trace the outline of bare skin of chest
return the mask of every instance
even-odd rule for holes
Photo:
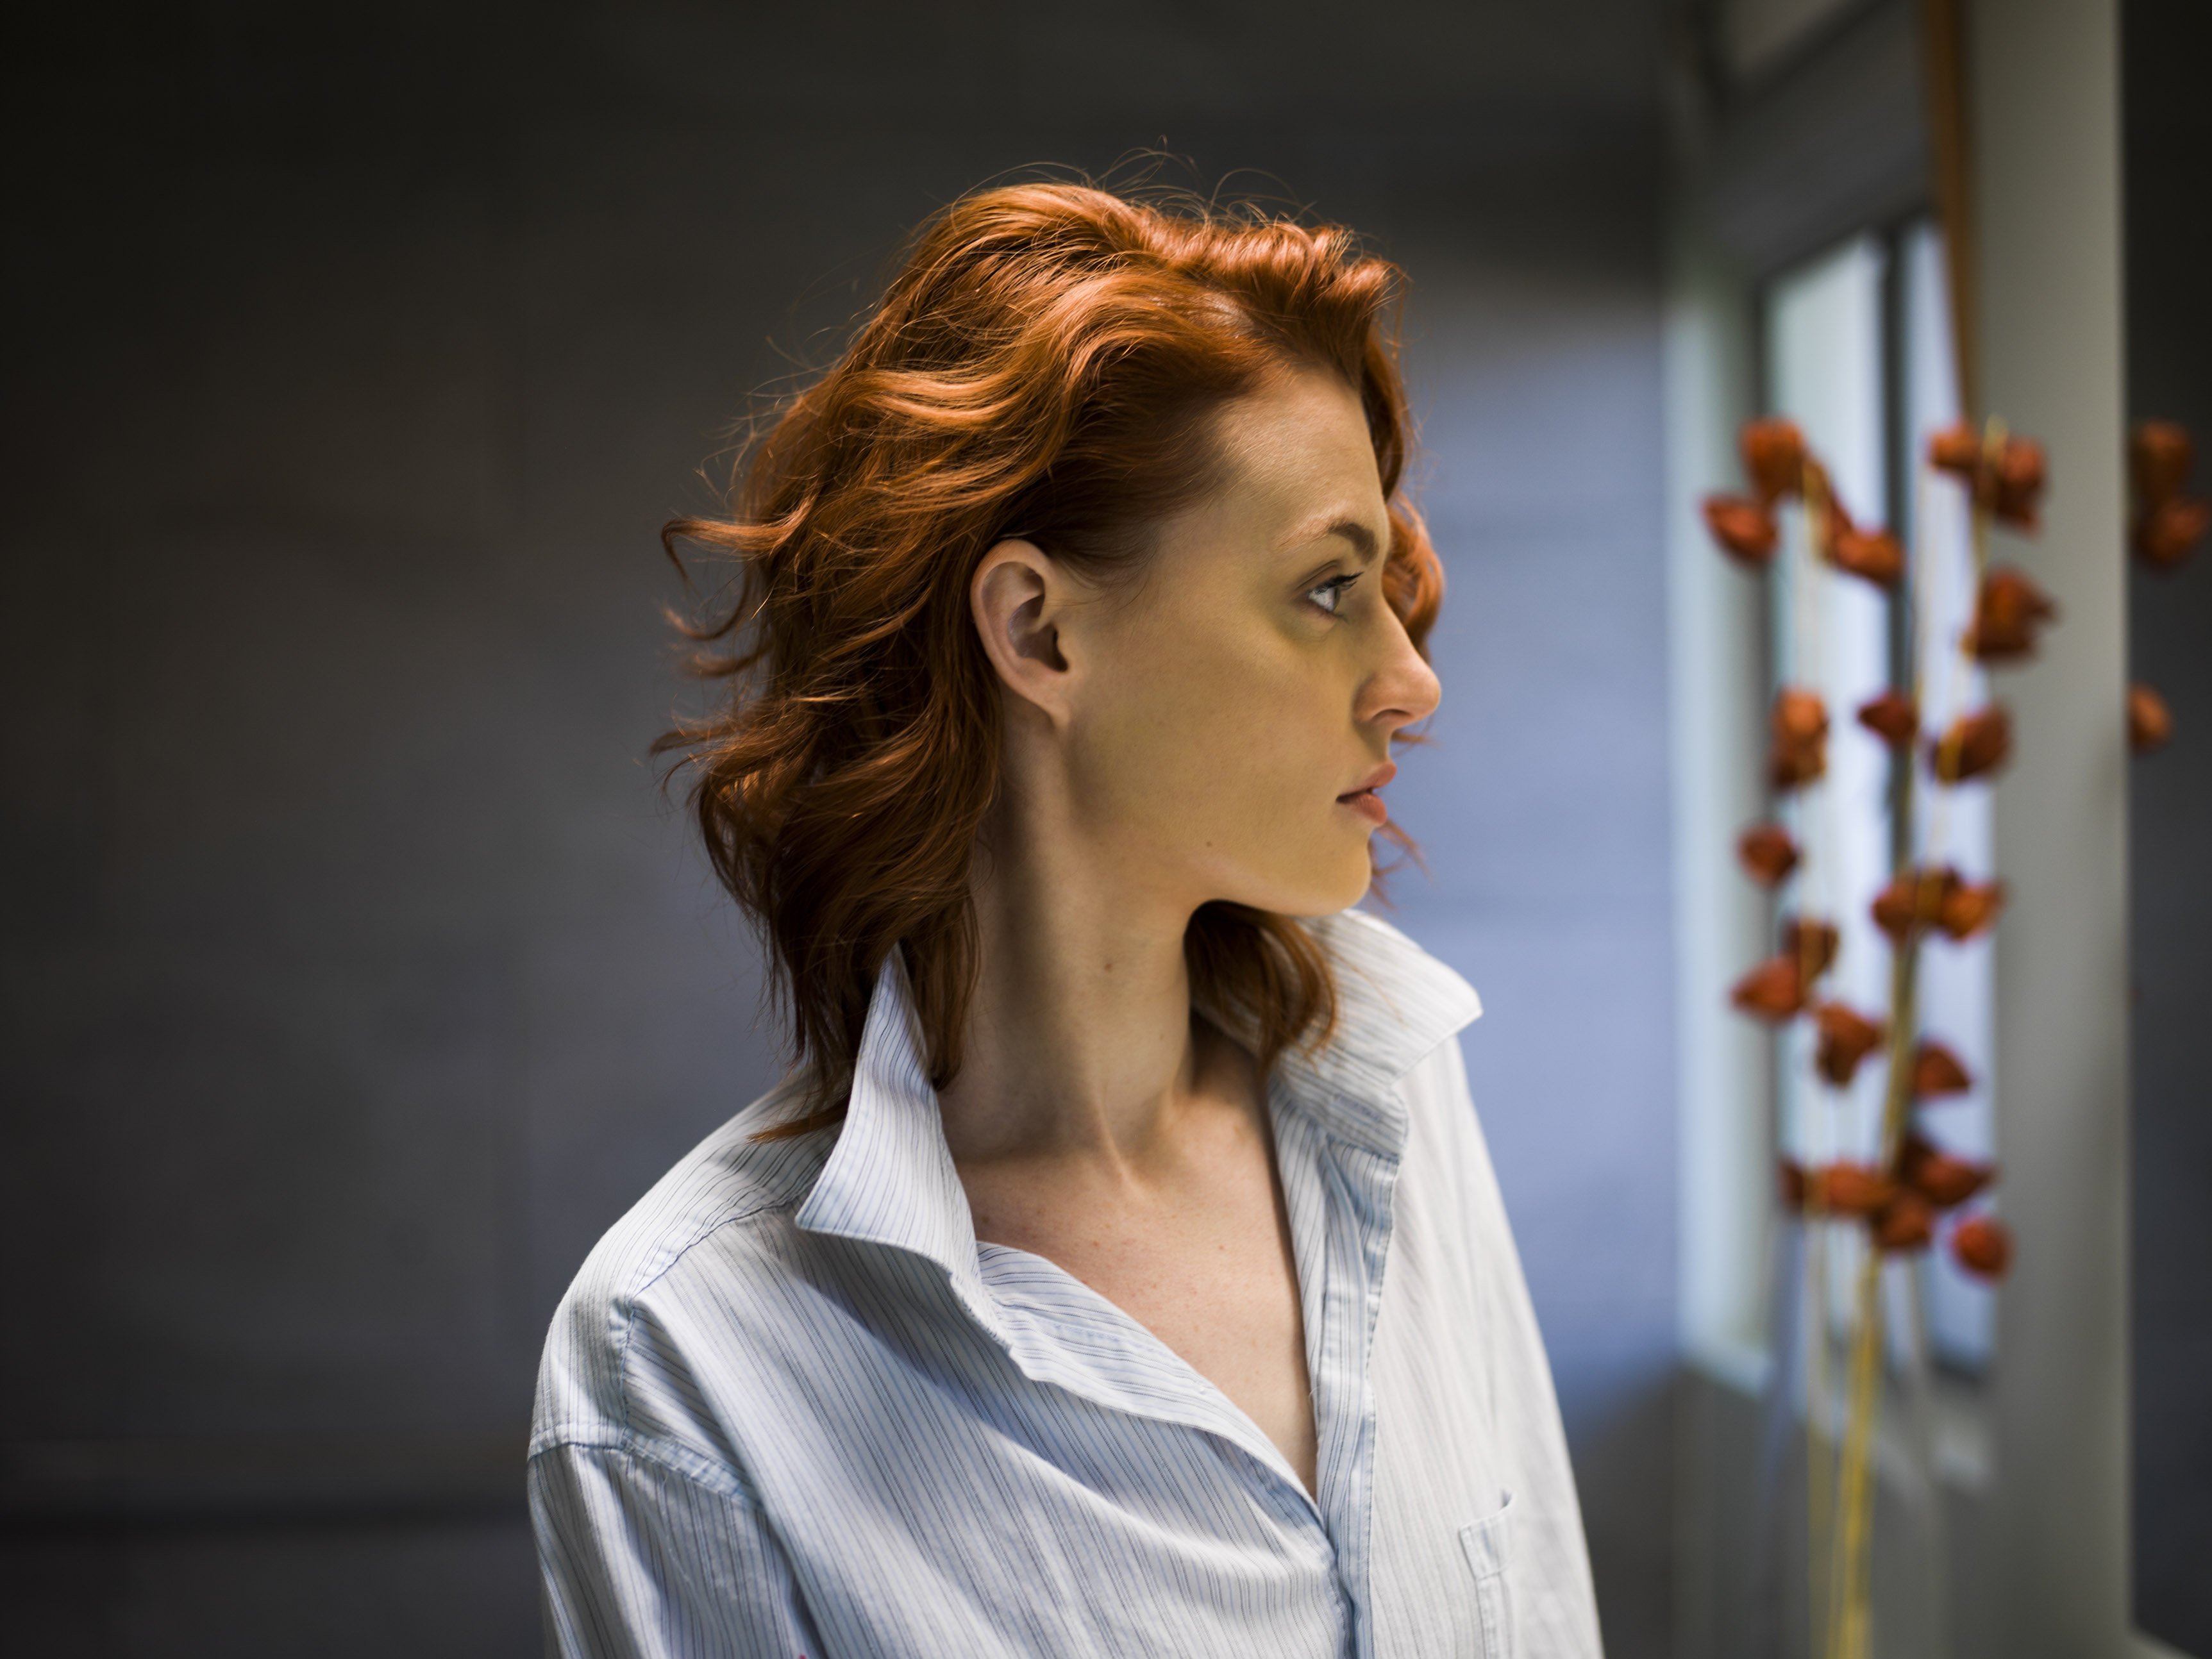
[[[1314,1488],[1316,1443],[1294,1255],[1275,1171],[1266,1111],[1249,1060],[1223,1042],[1202,1067],[1195,1087],[1151,1144],[1116,1159],[1088,1151],[1045,1152],[956,1162],[981,1240],[1020,1249],[1048,1259],[1130,1315],[1213,1384],[1268,1435],[1310,1492]]]

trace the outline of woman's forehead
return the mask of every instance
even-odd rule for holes
[[[1287,550],[1337,533],[1352,542],[1363,556],[1387,544],[1389,522],[1370,436],[1358,394],[1331,374],[1310,371],[1275,378],[1258,391],[1223,408],[1215,429],[1223,462],[1210,504],[1255,521],[1271,548]]]

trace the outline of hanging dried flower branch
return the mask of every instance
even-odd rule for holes
[[[1857,1226],[1869,1248],[1860,1272],[1850,1368],[1850,1401],[1835,1497],[1841,1579],[1864,1602],[1868,1470],[1881,1316],[1875,1275],[1883,1256],[1928,1249],[1948,1224],[1950,1253],[1965,1271],[1990,1279],[2002,1275],[2012,1258],[2011,1236],[1988,1213],[1956,1214],[1991,1187],[1996,1170],[1942,1147],[1919,1126],[1923,1106],[1971,1092],[1974,1079],[1951,1048],[1920,1030],[1916,991],[1919,952],[1928,938],[1972,940],[1993,927],[2007,896],[2002,882],[1971,880],[1947,863],[1903,859],[1870,902],[1871,920],[1891,945],[1891,1006],[1883,1018],[1815,994],[1839,946],[1833,925],[1807,917],[1786,923],[1780,950],[1742,975],[1730,993],[1738,1009],[1781,1027],[1809,1012],[1815,1026],[1812,1067],[1827,1086],[1847,1089],[1880,1054],[1887,1076],[1877,1155],[1870,1162],[1840,1159],[1808,1168],[1786,1158],[1778,1162],[1778,1193],[1785,1208],[1812,1221]],[[1740,440],[1750,495],[1711,497],[1704,507],[1721,550],[1750,569],[1765,570],[1782,550],[1781,502],[1803,502],[1803,556],[1914,604],[1914,570],[1895,537],[1855,525],[1796,425],[1771,418],[1747,424]],[[2047,469],[2042,447],[1994,422],[1936,434],[1929,445],[1929,464],[1966,484],[1972,507],[1975,585],[1972,618],[1958,641],[1960,662],[1995,667],[2028,660],[2058,613],[2054,600],[2021,570],[1988,568],[1984,531],[1993,523],[2031,532],[2038,525]],[[1913,848],[1914,777],[1923,755],[1931,784],[1951,788],[1995,775],[2009,760],[2016,737],[2009,711],[1996,702],[1959,715],[1923,746],[1917,695],[1898,685],[1857,707],[1856,723],[1889,748],[1897,769],[1895,845]],[[2137,551],[2162,568],[2178,562],[2212,525],[2212,507],[2179,495],[2190,465],[2186,435],[2162,428],[2136,434]],[[1808,789],[1828,772],[1829,711],[1810,685],[1778,690],[1770,715],[1769,785],[1784,796]],[[1784,826],[1768,822],[1744,830],[1736,850],[1746,872],[1763,887],[1776,889],[1802,870],[1806,854]],[[2137,686],[2130,696],[2130,732],[2139,748],[2164,741],[2171,722],[2155,693]],[[1848,1652],[1850,1616],[1829,1628],[1828,1653]],[[1808,1286],[1825,1298],[1825,1279],[1807,1255]],[[1826,1331],[1823,1312],[1807,1328]]]
[[[2154,571],[2168,574],[2180,568],[2212,528],[2212,502],[2184,493],[2193,465],[2194,445],[2187,429],[2170,421],[2138,422],[2130,434],[2130,455],[2134,500],[2130,543],[2143,563]],[[2163,698],[2148,685],[2130,684],[2127,698],[2127,727],[2131,750],[2143,754],[2164,746],[2172,738],[2173,718]]]

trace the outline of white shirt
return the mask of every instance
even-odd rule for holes
[[[663,1178],[593,1250],[555,1316],[541,1370],[529,1474],[551,1646],[563,1656],[858,1657],[1218,1655],[1224,1659],[1597,1659],[1600,1638],[1580,1517],[1550,1375],[1454,1036],[1480,1011],[1472,988],[1387,925],[1354,911],[1312,925],[1336,967],[1339,1029],[1319,1054],[1279,1061],[1268,1100],[1302,1300],[1318,1438],[1317,1496],[1310,1496],[1266,1433],[1145,1327],[1047,1259],[978,1240],[944,1136],[896,952],[875,988],[844,1123],[789,1142],[750,1138],[791,1109],[790,1084],[733,1118]]]

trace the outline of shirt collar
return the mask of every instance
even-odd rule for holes
[[[888,1244],[936,1261],[979,1317],[990,1304],[981,1279],[972,1216],[945,1140],[935,1092],[927,1078],[923,1042],[901,952],[888,956],[872,993],[845,1117],[834,1147],[795,1219],[803,1230]],[[1400,1080],[1438,1045],[1480,1014],[1480,999],[1462,978],[1386,923],[1359,911],[1307,922],[1333,963],[1338,990],[1338,1019],[1329,1039],[1311,1053],[1292,1050],[1277,1063],[1290,1102],[1334,1137],[1395,1158],[1403,1146],[1407,1123]]]
[[[936,1094],[927,1074],[924,1045],[901,951],[888,955],[872,992],[844,1118],[832,1151],[794,1220],[805,1231],[879,1243],[923,1256],[945,1268],[963,1300],[981,1317],[989,1303],[981,1285],[971,1212],[945,1139]]]
[[[1364,912],[1348,910],[1305,923],[1322,945],[1334,969],[1338,1002],[1337,1022],[1328,1039],[1311,1052],[1295,1047],[1276,1062],[1292,1105],[1309,1113],[1329,1134],[1394,1158],[1403,1147],[1407,1126],[1401,1080],[1442,1043],[1481,1014],[1480,998],[1468,981],[1391,926]]]

